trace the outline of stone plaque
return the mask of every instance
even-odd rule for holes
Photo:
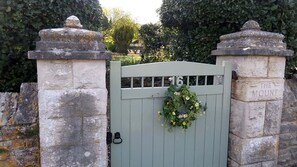
[[[251,101],[272,100],[278,100],[283,98],[284,83],[284,79],[256,79],[258,80],[251,78],[253,79],[242,79],[235,81],[233,81],[232,86],[232,98],[239,100],[246,101]]]

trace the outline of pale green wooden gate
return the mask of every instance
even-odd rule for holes
[[[111,94],[111,133],[119,132],[123,141],[121,144],[111,144],[111,166],[114,167],[226,167],[227,163],[228,128],[230,107],[231,65],[227,62],[222,66],[188,62],[176,62],[165,62],[126,66],[121,67],[120,62],[111,62],[111,85],[110,90]],[[190,128],[185,131],[179,129],[169,132],[166,127],[162,127],[162,121],[158,120],[158,116],[157,112],[162,110],[164,95],[170,82],[167,79],[175,76],[182,76],[184,83],[190,86],[191,90],[196,92],[200,101],[203,105],[207,105],[206,114],[200,117],[194,122]],[[119,143],[119,140],[114,141]]]

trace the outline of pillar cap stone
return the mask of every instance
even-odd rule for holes
[[[63,28],[44,29],[39,32],[40,40],[36,44],[36,51],[28,51],[28,58],[31,59],[111,59],[111,53],[107,51],[105,46],[102,42],[103,35],[99,32],[82,29],[83,26],[81,25],[80,21],[77,17],[72,15],[66,19],[65,23]]]
[[[68,17],[65,22],[64,27],[73,28],[82,28],[83,27],[80,22],[80,21],[76,16],[72,15],[73,16]]]
[[[247,30],[253,30],[258,31],[256,30],[261,30],[261,28],[259,24],[255,21],[254,20],[250,20],[246,22],[241,29],[242,31]]]
[[[286,45],[283,41],[284,35],[277,33],[262,31],[260,26],[255,20],[250,20],[245,23],[241,29],[241,31],[221,36],[220,39],[220,43],[217,44],[217,49],[212,51],[212,55],[239,55],[237,56],[244,55],[261,55],[284,56],[293,56],[293,51],[286,49]]]

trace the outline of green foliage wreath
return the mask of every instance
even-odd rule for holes
[[[163,119],[165,124],[169,126],[169,130],[173,128],[174,127],[181,127],[182,129],[186,129],[191,126],[192,121],[196,120],[197,116],[198,116],[202,115],[201,110],[202,107],[200,102],[198,101],[197,96],[195,92],[191,92],[186,85],[182,85],[179,89],[174,85],[170,85],[166,93],[166,98],[164,101],[163,112],[159,111],[158,113]]]

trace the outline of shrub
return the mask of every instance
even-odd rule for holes
[[[115,29],[114,32],[112,36],[115,43],[117,52],[127,55],[128,53],[128,48],[131,43],[134,36],[134,28],[131,26],[127,25],[123,25]]]

